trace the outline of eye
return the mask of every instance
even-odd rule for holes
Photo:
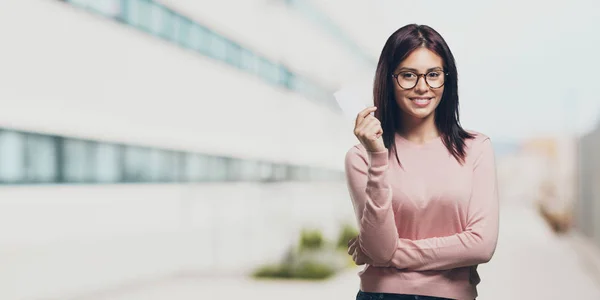
[[[429,72],[427,75],[428,78],[438,78],[441,74],[441,73],[437,71],[432,71],[434,72]]]
[[[403,79],[415,79],[417,77],[416,74],[409,72],[403,72],[399,74]]]

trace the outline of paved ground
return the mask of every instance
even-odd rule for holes
[[[479,299],[488,300],[517,300],[521,299],[548,300],[558,299],[595,300],[600,299],[600,282],[590,270],[588,261],[583,259],[575,249],[572,238],[554,236],[533,209],[515,204],[502,206],[501,234],[497,251],[491,263],[479,267],[482,281],[479,287],[480,295]],[[279,281],[256,281],[244,278],[181,278],[167,280],[143,287],[84,298],[77,300],[179,300],[204,299],[211,300],[262,299],[312,300],[317,299],[354,299],[358,287],[357,268],[340,275],[329,281],[320,283]]]

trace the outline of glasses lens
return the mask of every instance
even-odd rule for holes
[[[398,74],[396,78],[399,85],[404,89],[410,89],[414,87],[416,85],[418,77],[415,73],[409,72],[402,72]]]
[[[428,84],[431,88],[437,88],[442,87],[445,81],[445,75],[443,72],[439,71],[433,71],[428,73],[427,73],[425,77]]]

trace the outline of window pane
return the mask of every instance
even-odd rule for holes
[[[243,162],[241,159],[235,158],[230,158],[229,161],[227,168],[227,180],[230,181],[239,181],[243,180],[242,167]]]
[[[258,73],[258,66],[259,62],[258,57],[248,50],[242,48],[241,53],[241,67],[246,70],[247,70],[252,73]]]
[[[126,148],[125,153],[125,173],[127,182],[145,182],[150,181],[151,177],[150,176],[151,173],[149,161],[150,161],[150,152],[148,149],[140,147],[131,146]]]
[[[65,139],[63,143],[63,156],[64,178],[65,182],[82,182],[89,181],[89,176],[87,175],[92,173],[91,170],[93,169],[94,165],[91,159],[91,150],[88,142],[79,140]]]
[[[259,177],[260,166],[258,162],[257,161],[249,160],[244,160],[242,164],[241,175],[242,173],[242,180],[249,181],[254,181],[258,179]]]
[[[88,7],[94,11],[102,15],[110,17],[115,17],[119,16],[120,12],[121,4],[121,0],[90,0],[82,1],[80,0],[76,2],[88,2]]]
[[[57,139],[53,137],[37,135],[28,135],[27,138],[26,158],[27,182],[56,182],[58,173],[57,162]]]
[[[110,144],[100,143],[96,145],[95,154],[95,162],[96,170],[94,178],[96,182],[101,182],[105,183],[112,182],[116,182],[120,181],[121,177],[120,158],[120,150],[121,146]]]
[[[181,45],[188,48],[192,48],[190,41],[190,32],[191,24],[189,20],[181,16],[174,17],[174,32],[175,40]]]
[[[206,55],[210,55],[210,49],[211,41],[210,36],[213,34],[205,28],[201,26],[196,24],[192,24],[190,30],[190,39],[189,44],[191,48],[199,51]]]
[[[286,169],[286,168],[284,165],[280,164],[274,164],[272,168],[273,168],[273,173],[272,177],[274,181],[281,181],[285,180],[286,174],[285,175]]]
[[[211,56],[219,60],[225,61],[226,60],[227,42],[224,38],[216,34],[212,34],[211,36],[210,43],[209,47],[210,55]]]
[[[185,171],[185,175],[186,181],[193,182],[199,182],[207,180],[208,169],[208,161],[207,157],[202,155],[196,154],[190,154],[192,153],[186,155]]]
[[[149,164],[150,166],[150,172],[151,180],[155,182],[172,182],[177,180],[176,167],[177,169],[177,160],[176,153],[170,151],[158,150],[156,149],[151,151]]]
[[[76,6],[79,6],[85,8],[89,5],[90,2],[93,2],[90,0],[67,0],[67,2],[72,4]]]
[[[167,38],[171,37],[172,24],[170,11],[163,6],[152,2],[150,11],[151,15],[151,32],[159,36]]]
[[[173,151],[167,151],[165,158],[165,163],[163,169],[163,175],[164,181],[171,182],[180,182],[180,153]]]
[[[236,67],[241,67],[241,47],[235,43],[229,42],[227,44],[227,62],[232,65]]]
[[[17,182],[24,179],[24,152],[25,140],[23,134],[9,131],[0,131],[0,181],[5,182]]]
[[[226,181],[228,178],[228,167],[229,159],[221,157],[211,157],[209,161],[209,181]]]
[[[280,68],[279,76],[280,82],[281,85],[287,88],[290,88],[291,84],[291,73],[288,69],[283,66],[278,67]]]
[[[274,170],[273,165],[270,163],[266,162],[262,162],[261,164],[260,162],[260,169],[259,180],[264,181],[269,181],[273,180]]]
[[[147,0],[130,0],[125,3],[130,5],[127,6],[127,14],[126,18],[127,22],[133,25],[147,30],[151,30],[151,15],[150,6]]]

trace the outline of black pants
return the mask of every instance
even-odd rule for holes
[[[400,294],[380,293],[375,293],[359,291],[357,295],[356,300],[450,300],[452,299],[429,296],[413,295]]]

